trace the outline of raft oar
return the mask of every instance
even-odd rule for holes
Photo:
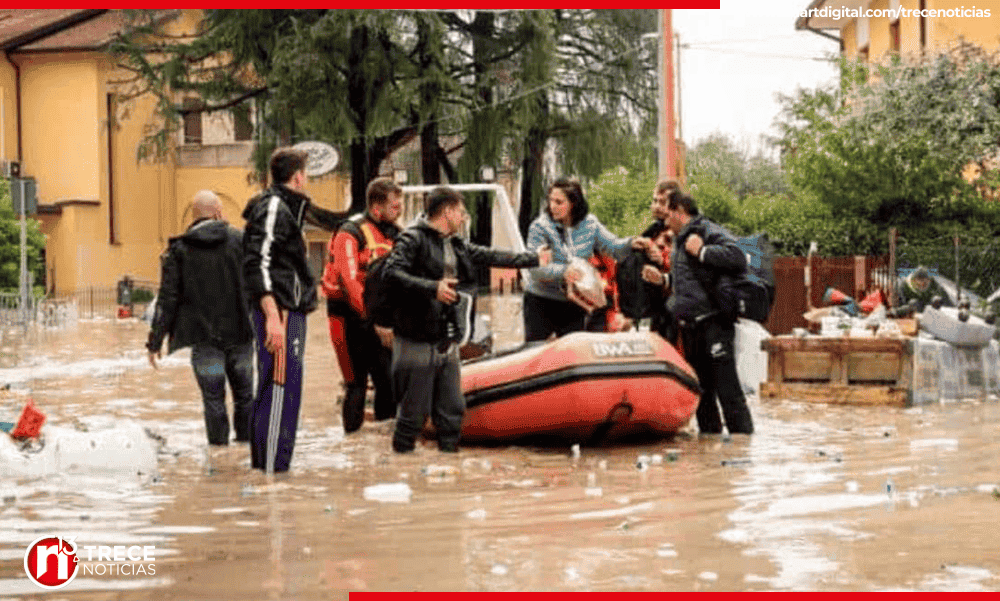
[[[279,350],[274,353],[272,395],[266,449],[266,474],[274,474],[274,469],[281,427],[285,384],[286,378],[286,363],[287,345],[285,340]],[[283,338],[287,338],[287,315],[279,309],[279,316],[283,330]]]

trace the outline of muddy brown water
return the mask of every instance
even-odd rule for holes
[[[340,378],[321,311],[309,317],[303,406],[292,471],[272,478],[250,469],[248,448],[235,445],[218,452],[206,451],[201,404],[185,351],[166,358],[158,372],[148,367],[143,347],[148,325],[136,320],[81,320],[76,327],[5,338],[0,354],[1,411],[14,412],[28,395],[48,414],[48,425],[93,429],[134,421],[163,438],[155,474],[109,473],[91,469],[36,477],[0,476],[0,598],[121,599],[345,599],[350,591],[756,591],[763,590],[882,591],[886,590],[993,591],[1000,589],[1000,473],[1000,405],[994,400],[895,408],[841,407],[785,401],[750,401],[758,432],[751,437],[700,437],[690,431],[669,439],[582,449],[577,458],[568,446],[465,447],[458,455],[440,454],[430,443],[403,457],[389,451],[390,424],[370,424],[345,439],[339,417]],[[154,574],[80,576],[60,591],[44,592],[27,579],[23,566],[26,545],[46,534],[70,536],[85,544],[155,546]]]

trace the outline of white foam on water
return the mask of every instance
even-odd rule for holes
[[[244,507],[225,507],[223,508],[216,508],[211,510],[211,513],[219,515],[225,515],[242,513],[248,509]]]
[[[881,494],[858,494],[842,493],[840,494],[803,496],[780,499],[770,504],[764,514],[768,517],[793,517],[820,513],[875,506],[885,503],[887,495]]]
[[[944,573],[926,575],[919,586],[919,590],[945,592],[985,592],[994,591],[994,588],[982,582],[996,578],[989,569],[970,566],[949,565],[944,567]]]
[[[44,356],[33,357],[23,365],[13,368],[0,368],[0,383],[17,385],[36,380],[63,379],[83,377],[92,378],[120,375],[127,370],[140,369],[150,369],[147,356],[135,354],[112,358],[92,359],[72,362],[60,362]],[[158,365],[167,368],[171,367],[190,366],[190,358],[181,353],[175,353],[159,361]]]
[[[937,449],[949,451],[958,451],[959,444],[957,439],[918,439],[910,442],[910,451],[919,451],[931,449]]]
[[[620,517],[651,510],[654,506],[654,502],[647,502],[615,509],[601,510],[571,514],[567,518],[573,520],[600,519],[612,517]]]
[[[178,525],[158,525],[132,530],[137,534],[161,534],[165,535],[186,534],[200,534],[212,532],[216,530],[214,527],[204,526]]]
[[[401,482],[399,483],[386,483],[369,486],[364,488],[363,497],[365,500],[394,503],[408,503],[412,495],[412,489],[405,483]]]

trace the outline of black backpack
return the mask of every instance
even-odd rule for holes
[[[383,327],[392,328],[394,324],[394,305],[392,301],[393,297],[391,281],[388,276],[390,259],[392,252],[386,254],[373,259],[368,263],[363,290],[363,300],[369,322]]]
[[[775,281],[773,269],[774,250],[765,233],[759,233],[748,237],[738,238],[736,242],[747,256],[747,270],[738,274],[723,274],[719,277],[715,287],[715,297],[721,314],[733,321],[741,317],[762,323],[766,322],[774,302],[775,292]]]
[[[643,266],[650,263],[647,259],[645,251],[632,249],[625,257],[617,263],[615,277],[617,283],[619,308],[622,314],[634,320],[650,317],[663,313],[664,307],[664,300],[662,287],[650,283],[643,280],[641,274]]]
[[[392,253],[391,248],[389,251],[371,258],[366,267],[365,277],[362,297],[367,315],[367,322],[380,326],[390,328],[394,326],[394,311],[392,287],[388,274],[388,267],[389,259]],[[370,223],[363,223],[358,227],[363,236],[365,247],[373,251],[380,246],[384,249],[387,245],[378,245],[375,241],[373,227]]]

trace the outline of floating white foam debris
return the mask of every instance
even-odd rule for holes
[[[951,574],[972,580],[983,580],[992,578],[992,573],[988,569],[966,566],[951,565],[945,567],[945,570]]]
[[[410,501],[412,495],[412,491],[408,484],[401,482],[399,483],[386,483],[369,486],[364,488],[363,495],[364,499],[372,501],[402,503],[406,503]]]
[[[886,494],[834,494],[832,495],[820,495],[793,497],[777,500],[768,507],[767,516],[772,517],[791,517],[833,511],[838,511],[875,506],[886,501]]]
[[[710,581],[716,581],[718,578],[718,574],[710,571],[702,571],[698,576],[699,579]]]
[[[602,510],[570,514],[568,518],[572,520],[593,519],[600,519],[604,518],[626,516],[634,513],[651,510],[654,506],[654,502],[646,502],[616,509]]]
[[[943,450],[952,451],[957,450],[959,445],[957,439],[945,439],[921,439],[910,441],[910,447],[911,451],[916,451],[937,448]]]
[[[0,477],[39,476],[58,473],[86,471],[113,472],[150,475],[157,471],[157,452],[155,443],[140,425],[134,422],[124,422],[114,427],[93,431],[83,432],[59,426],[48,426],[44,427],[45,445],[39,452],[24,452],[7,436],[0,436]]]
[[[457,475],[460,471],[458,467],[447,465],[428,465],[422,468],[422,472],[425,476],[432,477],[444,477]]]
[[[211,510],[211,513],[219,515],[225,515],[242,513],[248,510],[244,507],[225,507],[221,508],[216,508]]]
[[[855,493],[859,491],[859,482],[851,480],[845,483],[845,487],[848,492]]]
[[[588,487],[584,489],[585,496],[590,497],[599,497],[603,495],[603,491],[601,487]]]
[[[131,533],[140,534],[163,534],[167,535],[176,534],[200,534],[212,532],[216,530],[214,527],[204,526],[189,526],[177,525],[173,526],[165,525],[160,525],[151,527],[135,529]]]
[[[513,480],[498,482],[501,484],[514,487],[515,488],[530,488],[540,486],[541,482],[536,479],[526,479],[514,481]]]
[[[656,549],[656,556],[663,558],[674,558],[678,557],[678,553],[671,544],[665,544]]]
[[[478,509],[472,510],[466,513],[466,517],[470,519],[481,520],[485,520],[487,513],[484,509]]]
[[[502,564],[495,564],[491,569],[491,574],[499,576],[503,576],[509,573],[508,567]]]

